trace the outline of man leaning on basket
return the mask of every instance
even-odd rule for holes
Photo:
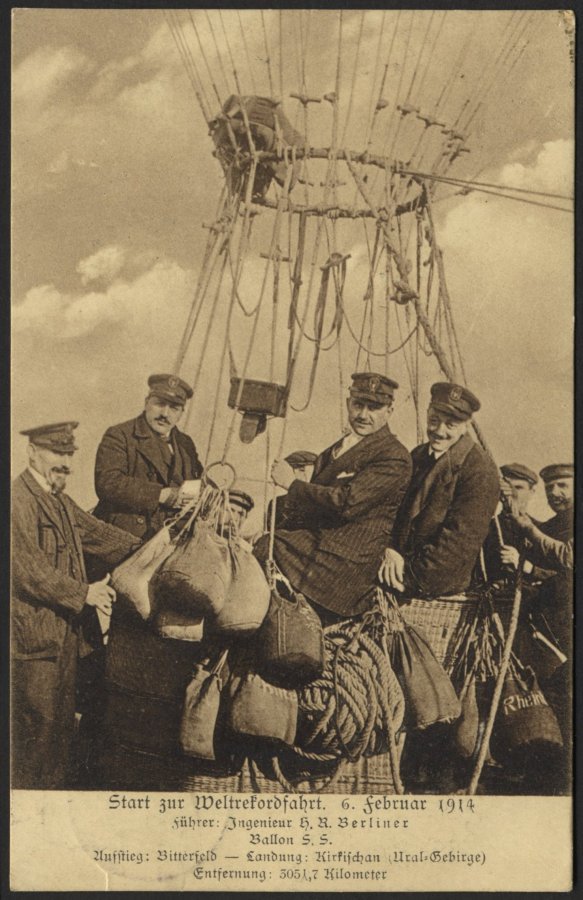
[[[423,599],[429,601],[461,595],[469,588],[473,571],[499,499],[500,482],[497,468],[486,452],[474,442],[468,431],[472,416],[481,406],[477,397],[465,387],[450,383],[437,383],[432,386],[427,418],[428,441],[412,450],[413,476],[395,520],[390,546],[386,549],[379,573],[380,580],[398,597]],[[451,726],[438,724],[424,731],[408,733],[402,763],[402,773],[407,789],[424,791],[430,783],[432,791],[447,793],[458,788],[460,775]]]
[[[431,397],[427,415],[427,441],[412,451],[413,475],[396,517],[390,544],[386,550],[379,574],[382,581],[392,590],[409,597],[433,599],[461,593],[469,587],[473,571],[499,499],[500,485],[498,470],[486,452],[474,442],[468,431],[472,416],[480,407],[479,399],[465,387],[450,383],[435,383],[431,389]]]

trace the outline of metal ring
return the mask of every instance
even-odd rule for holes
[[[216,462],[209,465],[204,471],[203,477],[214,487],[220,490],[229,490],[235,482],[237,476],[236,471],[232,464],[225,462]],[[230,481],[226,478],[214,480],[210,474],[210,471],[217,467],[220,470],[227,468],[231,470],[231,477]],[[216,483],[219,481],[223,481],[223,483]]]

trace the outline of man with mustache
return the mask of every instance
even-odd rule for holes
[[[274,461],[271,474],[275,484],[287,490],[285,527],[275,530],[274,561],[296,591],[303,593],[313,604],[325,623],[361,613],[369,607],[378,564],[398,507],[409,481],[411,464],[409,452],[392,433],[389,426],[397,383],[383,374],[357,373],[353,377],[347,404],[350,432],[318,456],[309,482],[299,479],[288,461]],[[255,546],[256,555],[264,564],[268,556],[269,535],[264,535]]]
[[[140,544],[134,537],[85,513],[64,491],[75,446],[73,432],[78,422],[64,422],[26,430],[20,433],[29,437],[29,467],[14,481],[12,491],[12,601],[11,605],[12,703],[12,757],[13,787],[23,789],[58,789],[66,787],[74,729],[77,656],[82,643],[81,628],[84,612],[95,609],[110,617],[115,594],[105,580],[87,584],[84,553],[92,553],[110,570]]]
[[[111,427],[107,430],[98,448],[95,467],[95,488],[99,501],[94,513],[98,518],[116,525],[145,540],[149,539],[161,528],[171,511],[180,506],[182,502],[196,495],[202,470],[195,446],[191,438],[176,427],[182,415],[186,401],[192,397],[192,388],[179,377],[167,374],[155,374],[148,379],[149,392],[146,398],[144,411],[138,417]]]
[[[427,414],[427,429],[428,441],[412,450],[413,472],[411,482],[397,515],[390,544],[386,552],[378,575],[389,588],[408,597],[434,599],[463,592],[469,587],[473,570],[498,502],[500,487],[498,470],[486,452],[475,443],[468,432],[468,426],[474,413],[480,408],[480,401],[465,386],[440,382],[431,386],[431,398]]]

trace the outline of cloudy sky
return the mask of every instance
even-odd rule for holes
[[[161,10],[23,10],[13,12],[13,113],[12,410],[14,470],[21,470],[25,460],[20,428],[63,419],[79,419],[79,451],[69,490],[86,508],[93,505],[92,467],[96,448],[105,427],[140,413],[148,373],[172,369],[199,276],[208,232],[202,225],[213,221],[224,179],[204,119],[167,20]],[[385,65],[389,111],[413,83],[410,99],[431,110],[448,84],[448,105],[441,110],[454,121],[465,100],[485,99],[473,122],[467,153],[451,169],[457,176],[563,195],[573,194],[573,76],[569,25],[558,11],[537,11],[522,22],[502,12],[343,12],[342,31],[335,11],[266,13],[198,10],[179,14],[177,23],[202,81],[203,104],[212,115],[234,87],[233,67],[238,71],[243,91],[284,96],[283,108],[299,128],[303,121],[288,93],[300,91],[303,76],[308,95],[320,97],[339,87],[339,144],[360,152]],[[573,223],[569,214],[477,193],[461,195],[447,185],[437,192],[434,212],[469,383],[482,400],[481,425],[498,463],[519,460],[534,468],[572,458]],[[322,449],[339,435],[341,398],[356,360],[356,348],[344,330],[340,379],[336,351],[324,353],[309,409],[289,415],[284,448]],[[205,310],[181,372],[191,381],[207,346],[186,428],[205,456],[213,415],[226,306],[219,291],[207,338]],[[360,222],[338,225],[337,248],[349,255],[344,303],[357,324],[368,271],[367,234]],[[275,213],[261,213],[241,284],[242,301],[251,309],[259,294]],[[403,358],[390,363],[403,388],[392,423],[409,448],[415,444],[415,423]],[[245,448],[235,439],[230,454],[240,476],[261,478],[265,463],[264,436]],[[309,139],[313,146],[327,146],[332,108],[324,101],[309,107]],[[225,402],[229,375],[223,372],[210,459],[220,455],[231,418]],[[247,371],[250,377],[266,377],[269,324],[263,315]],[[232,331],[232,350],[240,370],[246,352],[251,322],[242,315]],[[302,406],[307,391],[311,347],[301,354],[295,405]],[[422,406],[439,371],[427,363],[420,386]],[[506,38],[510,41],[488,88],[489,59]],[[409,119],[394,142],[394,157],[406,159]],[[281,328],[276,340],[277,377],[287,338]],[[533,512],[548,515],[541,489]],[[375,139],[382,150],[383,123],[379,114]],[[282,423],[275,423],[271,451],[278,444]],[[260,499],[261,484],[248,481],[247,487]]]

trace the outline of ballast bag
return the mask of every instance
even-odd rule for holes
[[[476,681],[472,678],[461,699],[461,715],[455,724],[454,743],[459,754],[464,758],[470,758],[474,755],[478,739],[480,719],[476,693]]]
[[[181,721],[179,743],[184,754],[192,757],[211,760],[215,760],[214,741],[214,734],[220,705],[221,693],[220,673],[227,655],[225,652],[218,664],[210,672],[201,664],[197,665],[192,679],[186,689],[184,708]]]
[[[296,692],[278,687],[264,681],[258,674],[252,672],[239,676],[233,676],[230,685],[231,698],[227,721],[230,729],[240,735],[293,745],[296,735],[298,712],[298,698]]]
[[[152,580],[152,585],[156,600],[163,609],[170,609],[189,615],[198,616],[215,615],[222,609],[231,580],[232,570],[231,556],[227,540],[217,535],[212,527],[203,521],[198,520],[195,526],[193,535],[182,538],[172,556],[168,558]]]
[[[269,608],[264,622],[257,636],[258,658],[261,674],[268,680],[289,688],[303,686],[321,675],[324,668],[324,637],[321,622],[316,612],[308,603],[302,594],[295,593],[287,600],[278,592],[272,589]]]
[[[262,570],[253,553],[240,543],[232,549],[233,571],[224,604],[213,621],[213,628],[225,634],[241,635],[256,632],[262,625],[269,607],[270,597],[270,590]]]
[[[158,610],[153,620],[154,628],[161,637],[185,641],[198,642],[202,641],[204,630],[204,622],[203,618],[184,614],[171,609]]]
[[[535,673],[531,668],[523,666],[515,659],[510,663],[504,682],[500,704],[495,721],[490,744],[493,753],[496,759],[503,763],[509,760],[516,751],[542,745],[543,747],[560,749],[563,745],[561,731],[556,717],[539,686]]]
[[[455,721],[461,715],[461,705],[450,678],[436,658],[429,644],[419,631],[413,625],[406,625],[392,634],[391,659],[394,670],[401,685],[405,699],[404,730],[423,729],[436,723],[449,723]]]
[[[134,606],[141,617],[145,620],[151,616],[153,607],[153,593],[151,583],[152,578],[159,567],[172,554],[175,545],[172,541],[169,527],[165,526],[127,559],[114,569],[111,576],[111,584],[115,591],[129,600]]]

